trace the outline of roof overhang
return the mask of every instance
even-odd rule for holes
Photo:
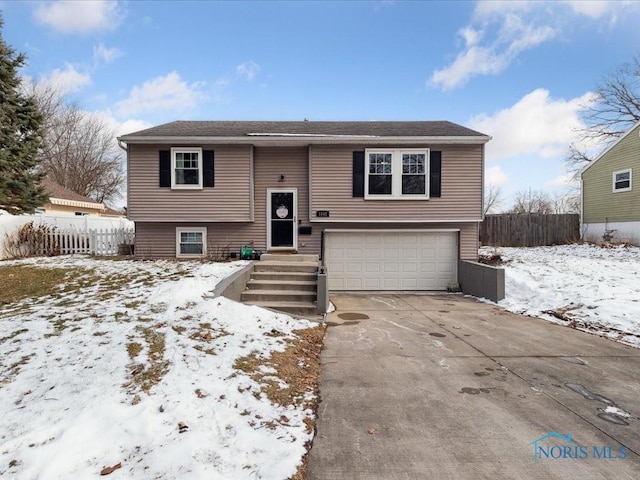
[[[349,145],[358,144],[377,145],[448,144],[478,145],[485,144],[491,140],[490,136],[378,136],[352,135],[301,135],[279,134],[251,134],[246,136],[230,137],[196,136],[146,136],[124,135],[117,140],[130,144],[157,144],[161,143],[175,145],[214,144],[268,146],[297,146],[320,145]]]
[[[99,210],[105,210],[104,204],[95,203],[87,202],[65,199],[61,199],[53,197],[49,197],[49,202],[53,205],[67,206],[71,207],[92,209]]]
[[[640,121],[638,121],[631,128],[609,145],[592,161],[583,167],[580,172],[580,177],[590,168],[610,151],[619,143],[637,129],[640,125]],[[638,133],[640,136],[640,129]]]

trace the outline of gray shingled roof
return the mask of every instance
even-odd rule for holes
[[[131,137],[241,137],[253,134],[305,135],[338,136],[417,137],[486,137],[481,133],[448,121],[176,121],[133,133],[128,134],[121,137],[124,141]]]

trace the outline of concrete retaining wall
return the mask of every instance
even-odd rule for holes
[[[319,269],[317,279],[317,314],[323,314],[327,313],[329,306],[328,274],[326,266],[320,266]]]
[[[458,281],[464,294],[472,295],[478,297],[484,298],[496,302],[505,298],[505,273],[503,268],[488,265],[471,261],[461,260],[458,266]]]
[[[234,301],[240,302],[242,292],[244,291],[254,269],[254,262],[251,263],[218,283],[213,291],[213,297],[222,296]]]

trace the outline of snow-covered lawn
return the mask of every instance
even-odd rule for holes
[[[507,262],[505,265],[506,298],[498,304],[510,311],[538,317],[598,334],[629,344],[640,347],[640,248],[623,246],[611,247],[600,247],[589,243],[548,247],[514,248],[500,247],[496,249]],[[482,247],[481,254],[495,253],[492,247]]]
[[[289,405],[274,404],[265,393],[265,381],[285,390],[287,386],[267,360],[299,339],[302,331],[317,324],[207,295],[218,281],[246,264],[155,261],[116,261],[71,257],[1,262],[0,267],[15,265],[83,270],[70,276],[59,293],[0,306],[0,476],[18,479],[81,479],[98,477],[104,467],[115,467],[111,478],[142,479],[285,479],[295,474],[313,434],[308,425],[314,416],[312,388]],[[237,366],[265,360],[256,376]],[[12,278],[2,278],[0,284],[8,285]],[[303,372],[309,365],[298,363]]]

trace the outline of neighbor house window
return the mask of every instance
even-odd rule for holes
[[[365,199],[420,199],[428,198],[427,177],[427,169],[429,154],[429,149],[372,149],[366,151],[366,186]]]
[[[171,174],[172,188],[197,189],[201,189],[203,185],[203,157],[201,148],[172,148],[171,153],[171,163],[172,161]]]
[[[628,191],[632,189],[632,169],[620,170],[622,171],[613,172],[613,193]]]
[[[198,257],[206,255],[206,245],[207,241],[206,237],[207,231],[206,227],[200,228],[176,228],[176,252],[178,257]]]

